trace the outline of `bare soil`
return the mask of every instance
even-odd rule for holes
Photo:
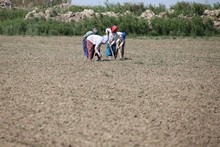
[[[127,39],[125,55],[125,60],[87,62],[83,56],[81,37],[42,37],[0,36],[0,146],[92,146],[105,146],[166,147],[215,147],[220,146],[220,38],[201,38],[153,39],[147,38],[143,39]],[[105,49],[103,45],[101,51],[104,58]]]

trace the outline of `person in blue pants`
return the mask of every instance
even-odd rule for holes
[[[83,36],[83,49],[84,55],[87,59],[88,57],[88,53],[87,44],[86,46],[87,40],[86,42],[87,37],[93,34],[97,34],[96,35],[98,34],[98,30],[95,28],[94,27],[92,31],[85,32],[87,33]]]
[[[115,26],[110,27],[112,28],[107,28],[106,30],[106,34],[108,31],[109,35],[109,40],[107,44],[106,45],[106,56],[110,61],[112,57],[112,55],[115,60],[117,56],[116,51],[117,53],[116,46],[116,41],[118,38],[118,36],[116,32],[117,32],[118,27],[114,25]]]

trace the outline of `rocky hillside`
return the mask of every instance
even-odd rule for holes
[[[96,17],[100,17],[98,16],[103,15],[113,17],[117,17],[125,15],[133,15],[132,12],[128,11],[122,14],[120,13],[116,13],[111,11],[107,12],[98,13],[96,12],[92,9],[84,9],[83,11],[79,12],[75,12],[69,11],[69,9],[71,6],[71,5],[64,3],[63,4],[57,5],[49,8],[43,11],[42,11],[37,8],[35,8],[26,15],[25,19],[32,19],[37,17],[40,18],[44,18],[47,20],[51,19],[54,20],[66,22],[78,22],[86,18],[89,19],[90,19],[96,16]],[[152,11],[151,10],[147,10],[143,12],[142,13],[140,16],[136,16],[140,19],[144,19],[150,23],[150,20],[155,17],[164,18],[165,18],[172,14],[173,13],[175,13],[175,10],[171,9],[161,12],[157,15]],[[216,9],[218,10],[205,10],[201,18],[210,18],[213,22],[214,27],[220,29],[220,9]],[[179,17],[186,18],[190,19],[192,17],[185,16],[182,14],[181,14],[177,16]]]

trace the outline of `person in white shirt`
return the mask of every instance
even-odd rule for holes
[[[87,41],[88,55],[88,59],[91,60],[93,59],[94,54],[98,57],[98,61],[102,60],[101,59],[101,57],[100,48],[102,44],[106,44],[106,41],[107,43],[109,37],[108,36],[108,35],[101,36],[99,35],[91,35],[87,37]]]
[[[112,55],[116,60],[116,51],[117,53],[116,48],[116,42],[118,38],[118,34],[116,33],[118,28],[118,27],[114,25],[114,26],[111,27],[111,29],[109,28],[106,29],[106,33],[109,32],[109,40],[106,46],[106,57],[108,57],[110,59]]]
[[[124,51],[125,45],[126,33],[124,32],[117,32],[118,36],[119,36],[116,42],[117,55],[118,53],[119,55],[119,57],[121,60],[124,59]]]

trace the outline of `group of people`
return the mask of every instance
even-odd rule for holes
[[[94,56],[97,56],[97,61],[100,61],[102,57],[101,53],[100,52],[100,48],[102,44],[106,44],[106,52],[105,54],[108,59],[111,60],[112,58],[115,59],[119,56],[119,59],[124,59],[124,51],[125,45],[126,33],[124,32],[117,32],[118,28],[115,24],[111,27],[106,29],[105,31],[105,35],[103,36],[98,35],[98,31],[95,27],[93,30],[86,32],[86,33],[83,37],[83,47],[84,55],[87,59],[92,60],[93,60]]]

